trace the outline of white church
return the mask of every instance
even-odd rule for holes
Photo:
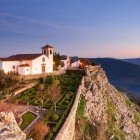
[[[42,48],[42,53],[38,54],[19,54],[10,56],[6,58],[0,58],[0,69],[4,70],[5,73],[7,73],[11,71],[18,73],[21,75],[30,75],[37,74],[48,73],[53,72],[53,60],[54,48],[52,46],[48,45],[47,45],[43,47]]]

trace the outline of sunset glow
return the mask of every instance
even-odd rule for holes
[[[129,0],[69,0],[62,0],[62,2],[55,0],[25,0],[21,1],[17,0],[1,0],[0,3],[0,57],[8,56],[13,54],[22,53],[35,53],[39,51],[39,47],[41,47],[47,44],[50,44],[55,47],[57,52],[60,52],[60,54],[64,54],[72,56],[89,57],[104,57],[127,58],[140,57],[140,19],[138,18],[140,14],[140,1],[136,0],[135,1]]]

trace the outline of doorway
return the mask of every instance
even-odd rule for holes
[[[42,65],[42,73],[45,73],[46,71],[46,66],[44,65]]]

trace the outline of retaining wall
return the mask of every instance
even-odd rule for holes
[[[56,137],[55,140],[74,140],[75,138],[74,139],[75,131],[75,122],[77,109],[79,101],[79,99],[84,87],[84,76],[81,82],[81,85],[79,87],[74,103],[68,116],[62,127]]]

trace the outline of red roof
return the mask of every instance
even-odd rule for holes
[[[29,65],[27,64],[23,64],[21,65],[17,66],[19,67],[29,67]]]
[[[33,60],[37,58],[43,54],[16,54],[18,55],[13,55],[6,58],[1,58],[0,60],[3,61],[16,61],[29,60]]]
[[[55,48],[49,45],[46,45],[42,47],[42,49],[53,48]]]

